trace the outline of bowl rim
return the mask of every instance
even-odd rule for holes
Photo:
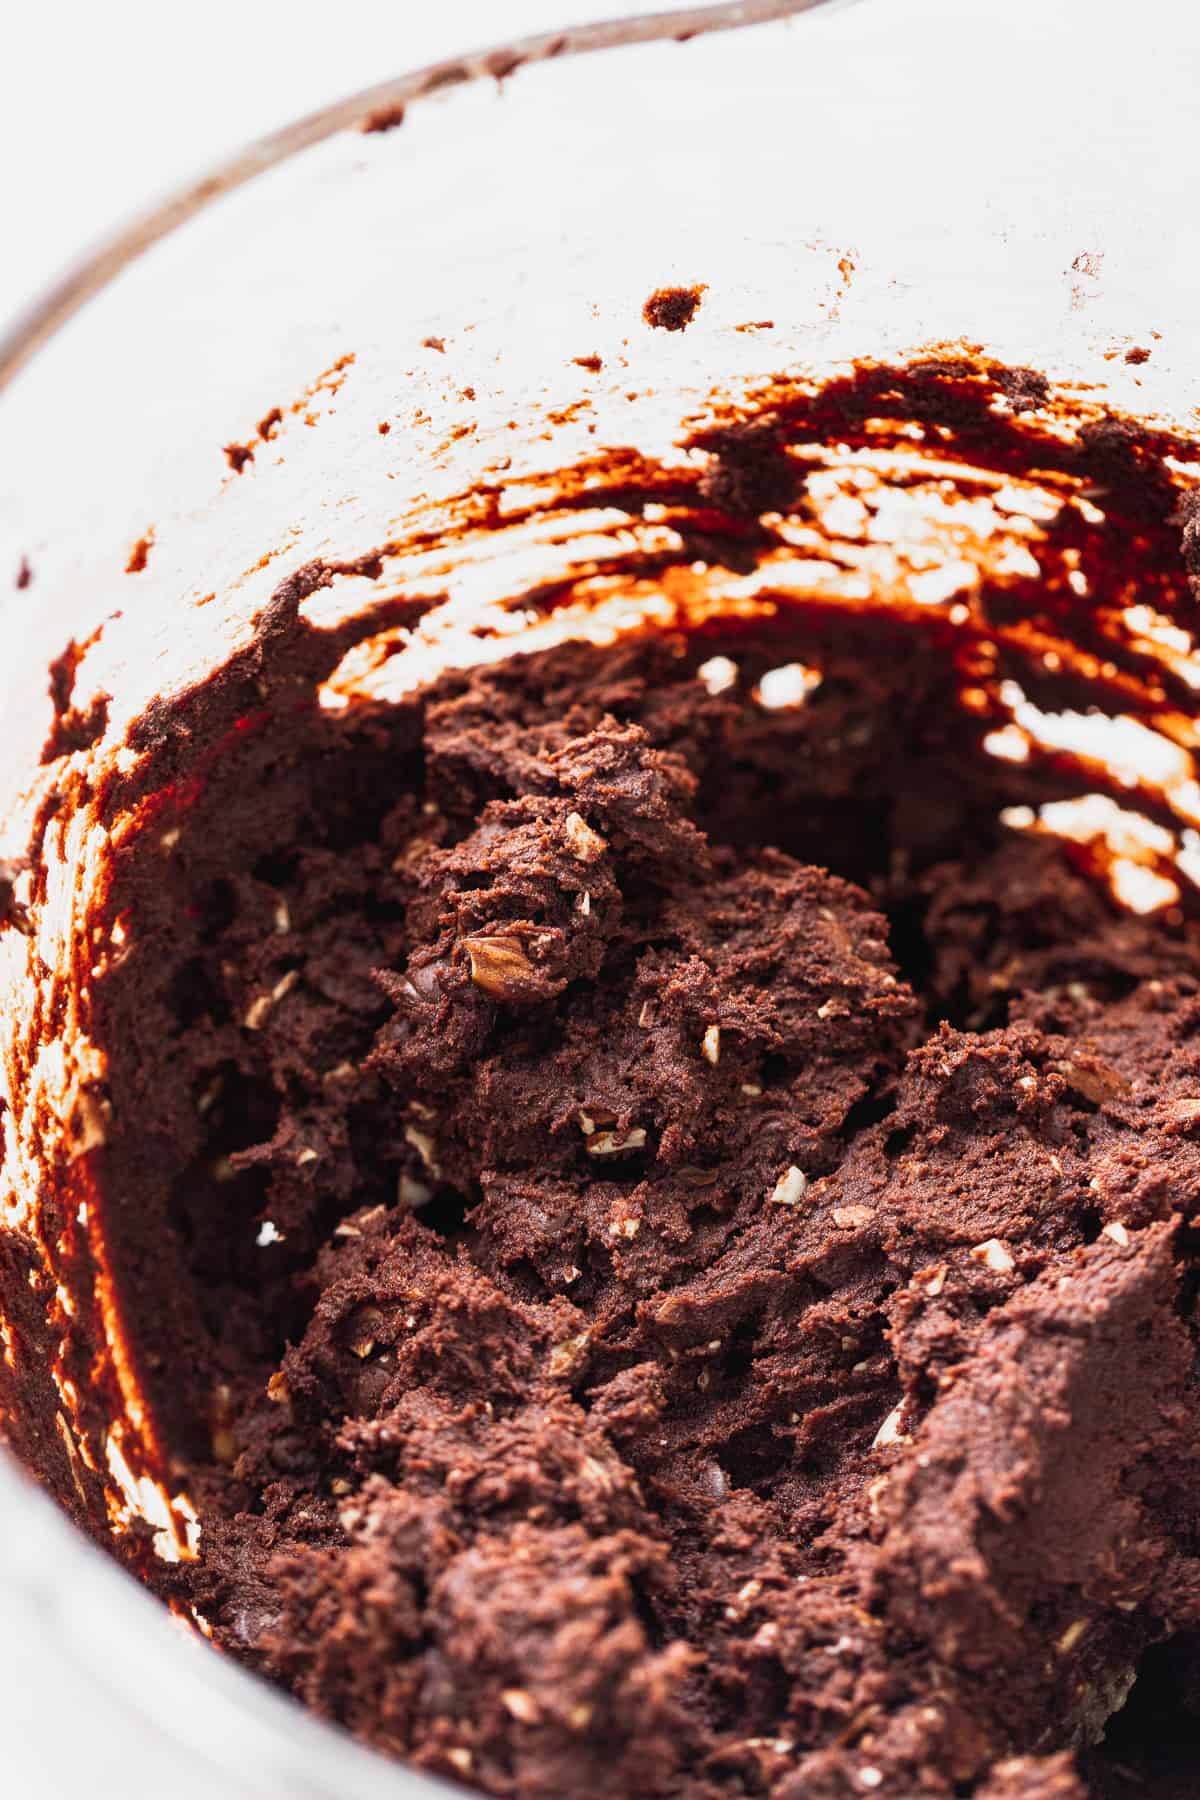
[[[85,304],[113,282],[141,254],[216,201],[294,155],[348,128],[388,128],[386,121],[399,125],[406,109],[451,88],[488,78],[501,84],[524,66],[553,59],[674,39],[680,41],[782,20],[810,11],[853,4],[857,0],[718,0],[716,4],[614,16],[558,30],[547,30],[436,61],[349,94],[249,142],[138,211],[74,259],[7,322],[0,322],[0,392]]]

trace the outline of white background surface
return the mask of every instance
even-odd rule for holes
[[[158,0],[35,0],[7,14],[0,57],[0,320],[7,320],[65,264],[124,219],[242,144],[337,97],[431,61],[521,35],[635,10],[672,10],[681,0],[653,0],[643,9],[621,0],[359,0],[207,0],[202,8],[185,10]]]

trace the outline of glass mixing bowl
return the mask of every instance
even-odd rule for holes
[[[0,855],[21,857],[34,819],[56,792],[32,934],[0,932],[4,1085],[1,1405],[11,1446],[77,1521],[70,1526],[9,1460],[0,1465],[6,1611],[30,1687],[61,1691],[65,1667],[105,1713],[131,1792],[168,1770],[176,1792],[265,1799],[436,1792],[438,1784],[368,1756],[206,1651],[90,1546],[143,1520],[163,1557],[189,1555],[197,1529],[188,1497],[162,1466],[106,1278],[101,1225],[82,1202],[93,1289],[73,1292],[63,1249],[68,1222],[45,1199],[48,1163],[81,1182],[106,1123],[77,947],[105,869],[105,841],[78,777],[128,765],[128,724],[244,646],[279,583],[318,559],[339,577],[305,604],[329,628],[405,596],[447,595],[435,628],[401,660],[363,653],[328,685],[325,704],[349,704],[357,685],[385,698],[450,663],[536,645],[543,625],[500,604],[504,593],[603,562],[629,522],[602,509],[575,514],[571,532],[484,532],[447,551],[435,529],[483,483],[503,512],[508,481],[527,503],[541,476],[590,456],[676,458],[684,424],[712,417],[714,380],[726,402],[754,394],[769,377],[966,342],[1007,363],[1040,368],[1089,399],[1186,425],[1200,397],[1200,220],[1191,201],[1200,16],[1154,0],[1140,7],[985,0],[967,15],[951,0],[811,7],[762,0],[576,29],[423,70],[342,102],[267,141],[143,220],[71,275],[0,340],[0,571],[4,571]],[[74,643],[72,707],[94,725],[64,757],[41,761],[51,717],[46,668]],[[607,640],[657,601],[606,590],[554,629]],[[92,1392],[71,1376],[62,1348],[84,1303],[99,1307],[103,1353]],[[665,284],[700,290],[686,331],[651,329],[642,303]],[[40,1438],[28,1383],[55,1381],[55,1438]],[[47,1755],[47,1792],[72,1755],[65,1741]],[[38,1368],[21,1369],[21,1344],[40,1345]]]

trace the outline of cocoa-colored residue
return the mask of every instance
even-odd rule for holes
[[[31,585],[33,577],[32,567],[27,557],[23,556],[19,562],[15,578],[15,587],[19,590],[25,590]]]
[[[397,102],[387,105],[381,106],[366,115],[360,124],[359,130],[365,134],[385,133],[399,127],[404,121],[406,110],[404,103]]]
[[[149,554],[154,542],[154,531],[151,527],[144,535],[137,540],[130,552],[126,565],[126,573],[140,573],[146,568]]]
[[[1141,365],[1148,361],[1151,355],[1150,348],[1136,346],[1130,348],[1125,352],[1124,361],[1131,365]]]
[[[595,353],[590,353],[585,355],[578,356],[571,359],[573,364],[593,373],[599,373],[603,367],[602,357]]]
[[[88,749],[99,740],[107,726],[109,699],[107,694],[98,694],[84,710],[75,704],[74,692],[77,672],[84,655],[98,639],[103,628],[99,626],[83,641],[70,639],[65,648],[48,666],[48,691],[55,716],[40,759],[44,765],[74,751]]]
[[[522,66],[525,58],[513,51],[502,50],[492,53],[483,60],[488,73],[499,83],[502,83]]]
[[[252,441],[244,444],[232,443],[224,446],[224,453],[231,469],[236,473],[240,473],[247,463],[254,460],[256,444]],[[283,409],[278,404],[269,410],[257,424],[256,433],[259,442],[268,443],[274,439],[283,420]]]
[[[16,880],[26,865],[18,859],[0,858],[0,929],[10,926],[27,933],[30,928],[27,911],[15,897]]]
[[[701,303],[701,298],[706,289],[706,284],[696,284],[687,287],[670,286],[657,289],[648,297],[642,309],[645,322],[651,327],[674,332],[684,330],[692,320]]]
[[[315,425],[322,414],[313,403],[320,396],[334,396],[339,392],[355,359],[355,352],[346,352],[321,373],[303,392],[300,398],[285,405],[274,405],[261,417],[245,442],[232,442],[223,446],[223,452],[231,470],[239,474],[254,460],[257,447],[276,440],[286,417],[299,416],[306,425]]]

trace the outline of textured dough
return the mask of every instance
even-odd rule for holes
[[[963,815],[942,782],[919,787],[919,692],[873,713],[870,691],[770,717],[741,694],[705,695],[676,648],[651,642],[601,659],[575,651],[450,679],[375,736],[282,757],[229,810],[220,866],[196,835],[178,847],[187,907],[144,886],[128,996],[142,988],[117,1079],[144,1101],[146,1134],[184,1147],[153,1279],[177,1255],[169,1321],[143,1288],[146,1366],[168,1372],[204,1529],[201,1562],[163,1578],[202,1613],[217,1642],[373,1744],[499,1795],[845,1800],[863,1794],[1074,1800],[1085,1791],[1066,1752],[1099,1736],[1150,1642],[1198,1623],[1195,1383],[1184,1226],[1199,1204],[1200,990],[1189,942],[1119,913],[1058,845],[998,828],[954,857]],[[888,769],[918,829],[899,860],[869,842]],[[151,1050],[166,1034],[178,1076],[156,1084]],[[860,875],[872,892],[819,865],[822,841]]]

